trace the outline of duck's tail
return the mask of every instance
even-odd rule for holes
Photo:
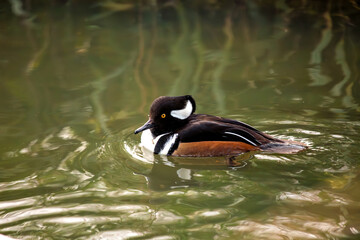
[[[308,148],[305,144],[298,142],[292,141],[282,140],[282,142],[273,142],[262,145],[260,148],[262,151],[270,153],[290,154],[294,154],[305,150]]]

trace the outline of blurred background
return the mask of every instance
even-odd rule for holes
[[[123,1],[7,0],[0,3],[0,234],[20,239],[235,239],[358,239],[360,230],[360,165],[359,161],[360,147],[360,2],[355,0],[298,1],[294,0],[237,0],[229,1],[209,0],[187,1],[163,0]],[[244,154],[238,157],[236,166],[228,166],[226,158],[180,159],[146,155],[139,146],[140,138],[132,132],[145,122],[151,102],[158,96],[192,94],[197,103],[197,113],[206,113],[240,120],[277,137],[304,142],[310,149],[297,155]]]

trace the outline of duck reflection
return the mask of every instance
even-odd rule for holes
[[[243,168],[247,165],[247,161],[253,157],[254,153],[245,153],[239,156],[225,157],[209,157],[205,158],[193,157],[170,157],[162,155],[155,155],[143,148],[144,157],[153,159],[153,165],[151,171],[145,175],[148,182],[148,186],[151,190],[162,191],[179,188],[184,188],[192,186],[199,186],[199,184],[193,176],[200,170],[224,170],[234,168]]]

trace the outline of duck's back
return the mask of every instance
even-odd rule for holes
[[[249,125],[239,121],[203,114],[194,114],[189,118],[189,122],[181,129],[177,131],[179,138],[179,145],[172,155],[181,156],[211,156],[232,155],[236,155],[244,152],[260,150],[271,152],[288,153],[292,153],[300,151],[304,149],[304,146],[275,138],[260,131],[254,128]]]

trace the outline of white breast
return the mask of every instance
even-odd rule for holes
[[[150,130],[151,129],[146,129],[148,130],[143,131],[141,137],[141,143],[142,147],[147,148],[145,149],[152,151],[150,152],[154,152],[155,145],[157,141],[155,143],[155,138],[153,138],[153,136]]]

